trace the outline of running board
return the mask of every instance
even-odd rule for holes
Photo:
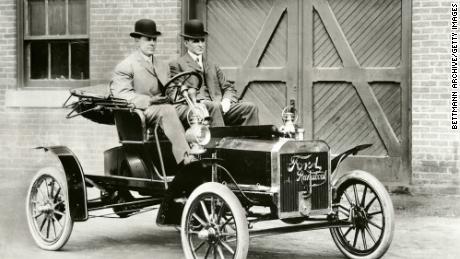
[[[103,205],[103,203],[101,202],[88,203],[88,211],[92,211],[105,209],[118,207],[123,206],[131,206],[136,205],[134,206],[144,207],[156,205],[162,202],[163,198],[148,198],[146,199],[141,199],[129,202],[118,203],[107,205]]]
[[[85,179],[88,183],[88,178],[90,183],[91,184],[100,189],[112,189],[116,190],[121,189],[126,189],[138,191],[143,191],[158,194],[162,194],[166,190],[164,181],[160,180],[155,180],[143,178],[138,178],[121,176],[95,175],[85,175]]]
[[[277,234],[281,234],[297,232],[322,229],[338,227],[343,227],[352,226],[352,224],[348,222],[342,221],[336,222],[322,222],[306,224],[300,224],[289,226],[278,227],[262,229],[258,230],[249,230],[250,238]]]

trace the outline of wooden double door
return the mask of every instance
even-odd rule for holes
[[[183,0],[183,20],[198,18],[203,20],[209,34],[207,42],[207,58],[220,65],[229,79],[233,80],[242,99],[254,102],[259,108],[261,124],[281,124],[280,112],[287,104],[294,102],[299,112],[299,122],[305,129],[306,139],[323,139],[330,145],[333,155],[359,144],[370,143],[372,147],[362,152],[359,156],[347,161],[340,170],[348,170],[356,168],[368,170],[385,182],[403,185],[410,182],[410,48],[411,0],[204,0]]]

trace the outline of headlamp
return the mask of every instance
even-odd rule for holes
[[[204,145],[208,144],[211,138],[210,131],[208,127],[203,125],[195,124],[188,129],[187,130],[185,134],[186,136],[186,140],[190,143],[196,143],[200,145]]]
[[[284,108],[282,112],[282,118],[283,124],[279,129],[284,135],[285,137],[290,138],[294,138],[298,140],[303,140],[304,136],[304,129],[300,128],[298,128],[296,124],[298,117],[298,115],[294,108],[292,108],[288,106],[288,107]]]
[[[210,142],[211,136],[208,126],[203,125],[203,118],[201,112],[196,113],[191,110],[187,116],[190,127],[185,133],[185,136],[187,141],[191,147],[191,154],[201,154],[206,151],[203,146],[207,145]]]

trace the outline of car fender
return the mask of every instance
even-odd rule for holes
[[[348,156],[353,155],[355,155],[360,151],[368,148],[373,145],[371,144],[361,144],[363,145],[359,145],[347,150],[336,156],[331,160],[331,172],[333,175],[338,167],[339,167],[340,163],[344,161]]]
[[[370,176],[367,177],[374,179],[378,181],[373,175],[366,171],[360,170],[354,169],[356,170],[344,171],[339,171],[332,175],[331,181],[332,189],[337,190],[341,184],[350,179],[355,178],[360,175],[365,174]],[[336,193],[334,190],[333,195],[333,199],[335,199]]]
[[[75,155],[68,147],[64,146],[51,146],[49,147],[37,147],[37,149],[42,149],[46,152],[50,151],[57,156],[64,170],[68,188],[68,192],[70,213],[71,216],[74,221],[84,221],[88,219],[87,200],[86,185],[85,183],[83,170],[79,161]]]
[[[178,202],[178,200],[186,200],[194,190],[206,181],[210,181],[211,177],[212,165],[222,160],[219,159],[206,158],[189,164],[184,166],[176,174],[173,181],[170,183],[164,199],[160,207],[156,222],[161,225],[179,225],[181,217],[184,207],[183,203]]]
[[[168,189],[168,193],[174,198],[181,197],[188,197],[192,191],[207,180],[210,181],[211,177],[211,164],[221,160],[217,159],[204,159],[199,161],[193,162],[185,166],[175,175],[174,180],[170,184]]]
[[[343,171],[337,172],[332,175],[331,184],[332,186],[336,188],[346,180],[350,178],[350,175],[354,173],[354,171],[360,171],[358,170],[354,170],[350,171]]]

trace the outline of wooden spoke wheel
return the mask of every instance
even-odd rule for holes
[[[68,240],[72,231],[73,221],[70,215],[67,182],[66,184],[63,173],[54,168],[44,168],[37,172],[32,181],[28,191],[26,206],[26,213],[29,229],[36,244],[41,248],[47,250],[57,250],[63,247]]]
[[[386,251],[389,247],[392,240],[394,229],[394,212],[392,203],[389,194],[381,183],[373,176],[368,173],[361,171],[354,171],[346,174],[339,179],[338,189],[336,198],[334,202],[337,206],[339,220],[352,222],[352,226],[332,228],[330,230],[334,241],[338,248],[349,258],[380,258]]]
[[[220,258],[218,259],[230,258],[239,259],[246,258],[248,252],[249,240],[248,223],[245,214],[245,212],[236,196],[226,187],[217,183],[205,183],[197,188],[188,199],[182,217],[182,223],[181,236],[183,248],[186,258]]]

